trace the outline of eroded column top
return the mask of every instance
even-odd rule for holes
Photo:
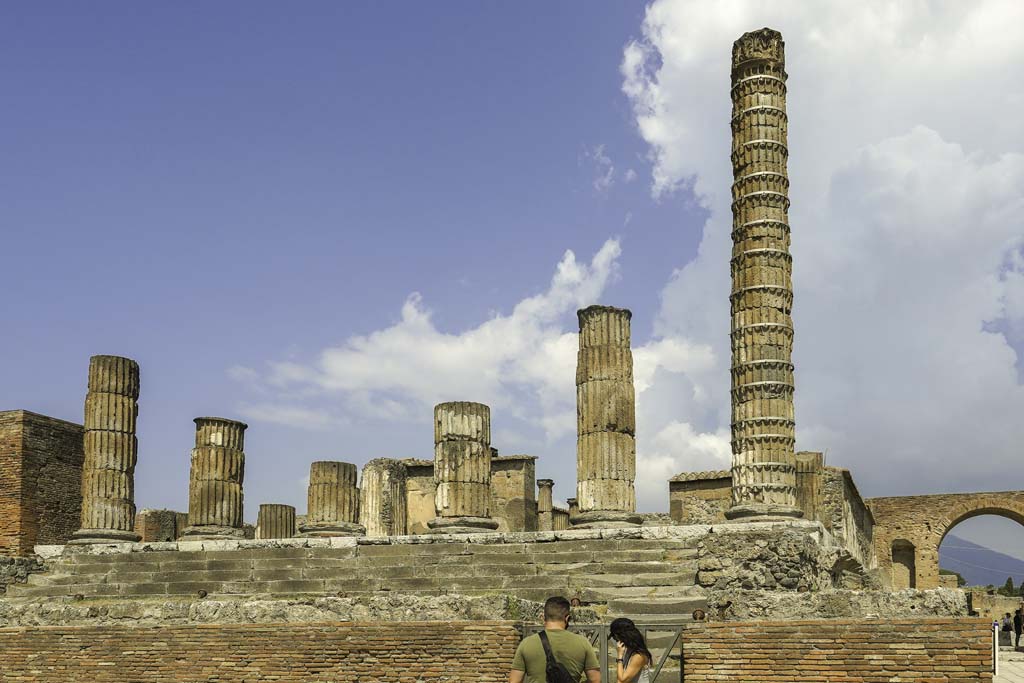
[[[445,441],[462,440],[473,440],[489,445],[491,437],[490,428],[490,409],[486,404],[460,401],[441,403],[435,406],[434,413],[434,433],[435,445]]]
[[[196,447],[213,446],[244,450],[244,433],[248,425],[242,422],[219,417],[198,417],[193,419],[196,425],[196,439],[195,443]]]
[[[732,64],[734,71],[742,69],[752,63],[765,63],[783,70],[785,66],[785,45],[781,33],[773,29],[765,27],[761,29],[745,33],[733,43]]]
[[[138,363],[131,359],[123,357],[106,355],[95,355],[90,358],[88,378],[88,392],[94,392],[111,393],[129,397],[138,400],[140,391],[140,371]]]

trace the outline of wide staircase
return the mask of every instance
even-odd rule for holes
[[[48,572],[30,575],[27,584],[11,585],[4,600],[61,599],[92,601],[202,597],[210,599],[255,596],[271,599],[304,596],[357,596],[388,594],[436,595],[455,594],[471,596],[503,594],[540,602],[555,593],[576,599],[599,612],[605,622],[622,615],[642,624],[661,625],[665,630],[651,629],[649,644],[657,659],[674,641],[670,626],[689,621],[693,610],[707,607],[703,592],[695,583],[697,554],[692,541],[677,539],[596,539],[514,543],[461,543],[362,544],[345,547],[243,547],[227,550],[165,550],[104,554],[69,550],[48,562]],[[658,681],[678,681],[679,658],[677,642]]]
[[[599,539],[528,543],[447,543],[360,545],[349,547],[245,547],[229,550],[168,550],[105,554],[69,552],[50,560],[48,572],[31,575],[27,584],[10,586],[7,598],[40,597],[65,597],[92,598],[196,595],[203,590],[207,596],[252,595],[355,595],[382,592],[434,595],[453,593],[475,595],[502,593],[537,601],[558,593],[610,611],[626,613],[636,609],[652,615],[683,611],[687,614],[702,604],[695,596],[696,551],[684,540]]]

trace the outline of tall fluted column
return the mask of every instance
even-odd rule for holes
[[[308,490],[306,519],[300,528],[303,536],[353,536],[365,534],[365,528],[359,524],[359,490],[357,486],[358,471],[355,464],[331,461],[316,461],[311,464]]]
[[[71,543],[134,542],[141,539],[135,531],[134,474],[137,457],[136,423],[140,385],[139,365],[133,360],[121,357],[97,355],[90,359],[87,395],[85,400],[82,487],[81,528],[73,534]]]
[[[407,469],[405,464],[398,460],[382,458],[369,461],[363,468],[360,491],[359,520],[367,536],[376,537],[403,535],[407,533]]]
[[[244,438],[247,425],[241,422],[215,417],[195,417],[196,431],[196,444],[191,455],[191,464],[189,498],[189,526],[182,536],[196,538],[244,538],[243,519]]]
[[[553,489],[554,481],[550,479],[537,479],[538,493],[537,505],[538,517],[538,531],[553,531]]]
[[[635,400],[630,342],[630,310],[604,306],[591,306],[578,311],[580,331],[576,378],[578,430],[577,451],[577,496],[579,511],[571,520],[574,526],[595,528],[639,525],[643,519],[635,513]]]
[[[781,34],[768,28],[745,34],[734,43],[732,57],[732,91],[733,233],[731,313],[732,371],[732,504],[726,515],[729,519],[773,516],[800,517],[795,494],[795,473],[792,345],[793,341],[790,236],[788,209],[786,82],[784,44]]]
[[[274,539],[291,538],[295,536],[296,526],[296,511],[294,506],[283,504],[260,504],[255,535],[255,539]]]
[[[489,516],[491,467],[492,450],[490,446],[490,408],[484,404],[469,402],[449,402],[436,405],[434,410],[435,478],[436,485],[435,506],[437,517],[428,524],[434,533],[471,533],[497,529],[499,523]]]

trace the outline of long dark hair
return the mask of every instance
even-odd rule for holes
[[[613,620],[610,626],[610,632],[613,638],[624,644],[629,653],[641,653],[646,656],[648,664],[653,663],[653,657],[646,645],[645,640],[633,621],[627,618],[618,618]]]

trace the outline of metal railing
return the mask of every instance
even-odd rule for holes
[[[647,642],[649,633],[671,634],[672,639],[667,647],[648,645],[653,655],[659,650],[663,650],[656,664],[652,662],[650,675],[652,681],[657,681],[666,664],[677,647],[679,655],[679,680],[682,681],[683,672],[682,651],[682,637],[687,625],[680,623],[663,623],[653,624],[635,623]],[[615,675],[610,666],[615,661],[608,656],[612,645],[609,624],[581,624],[571,625],[568,630],[585,636],[596,650],[603,681],[615,681]],[[522,629],[524,637],[543,631],[543,627],[535,624],[524,624]]]

